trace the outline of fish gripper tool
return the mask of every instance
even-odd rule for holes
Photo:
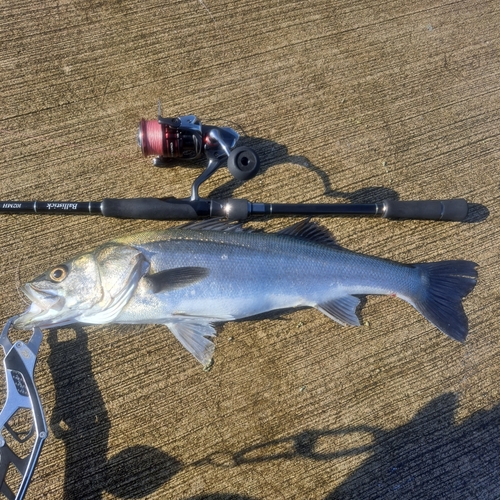
[[[7,395],[5,403],[0,413],[0,493],[9,500],[22,500],[25,495],[48,431],[41,402],[34,381],[34,371],[38,352],[43,336],[40,328],[34,328],[30,340],[26,343],[20,340],[12,343],[8,335],[11,325],[18,316],[14,316],[7,321],[0,336],[0,343],[4,351],[5,356],[3,362],[6,380]]]

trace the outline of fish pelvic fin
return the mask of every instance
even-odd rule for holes
[[[356,309],[360,303],[360,299],[351,295],[345,295],[347,296],[340,297],[315,306],[318,310],[335,321],[345,326],[346,325],[359,326],[360,324],[359,319],[356,314]]]
[[[477,281],[477,264],[471,261],[456,260],[431,263],[413,264],[420,272],[422,285],[416,295],[407,299],[423,316],[445,334],[458,341],[464,342],[468,333],[468,320],[463,308],[462,299],[472,291]]]
[[[193,319],[187,319],[179,321],[165,323],[170,330],[183,346],[205,367],[211,363],[215,348],[215,344],[205,337],[212,337],[216,336],[216,330],[210,323],[197,321]]]

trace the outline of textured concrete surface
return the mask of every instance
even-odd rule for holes
[[[264,158],[261,175],[242,185],[222,169],[202,189],[202,195],[245,197],[255,201],[296,202],[374,202],[385,198],[422,199],[464,197],[472,204],[465,223],[332,219],[321,220],[346,248],[406,262],[464,258],[479,263],[479,283],[464,303],[471,334],[463,346],[443,336],[407,304],[387,297],[368,297],[362,312],[363,327],[341,327],[314,310],[225,326],[218,338],[214,368],[206,373],[164,327],[89,327],[45,332],[35,377],[51,429],[27,496],[31,499],[168,499],[195,500],[499,498],[500,408],[498,243],[499,239],[500,5],[494,1],[298,1],[262,0],[102,1],[98,0],[25,2],[12,0],[0,6],[0,200],[100,200],[105,197],[186,196],[199,169],[156,169],[140,155],[134,140],[139,119],[155,117],[158,98],[166,115],[196,113],[204,122],[236,127]],[[82,250],[131,231],[165,228],[172,223],[88,217],[18,215],[0,217],[0,317],[3,321],[25,308],[18,285]],[[277,218],[258,225],[272,231],[290,223]]]

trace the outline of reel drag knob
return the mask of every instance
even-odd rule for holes
[[[253,149],[243,146],[233,149],[228,158],[227,165],[230,172],[235,179],[243,181],[251,179],[257,174],[260,167],[260,159],[256,152]]]

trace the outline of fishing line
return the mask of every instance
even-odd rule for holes
[[[20,291],[21,285],[20,270],[21,264],[24,259],[22,255],[20,259],[19,259],[17,267],[15,276],[16,280],[15,282],[16,286],[16,290],[19,297],[22,302],[27,305],[30,305],[30,301],[27,300],[24,294]]]
[[[168,140],[168,133],[166,138],[165,136],[165,132],[160,123],[154,120],[146,120],[142,119],[140,123],[137,138],[137,143],[141,148],[144,156],[164,156],[164,140]]]
[[[224,64],[226,59],[226,51],[225,38],[223,35],[222,29],[219,24],[212,12],[204,1],[205,0],[198,0],[198,2],[206,11],[209,15],[215,27],[215,31],[218,35],[220,39],[222,47],[222,58],[221,63]]]
[[[212,13],[203,0],[198,0],[199,2],[204,8],[210,16],[211,17],[213,22],[216,23],[215,17],[214,17]]]

